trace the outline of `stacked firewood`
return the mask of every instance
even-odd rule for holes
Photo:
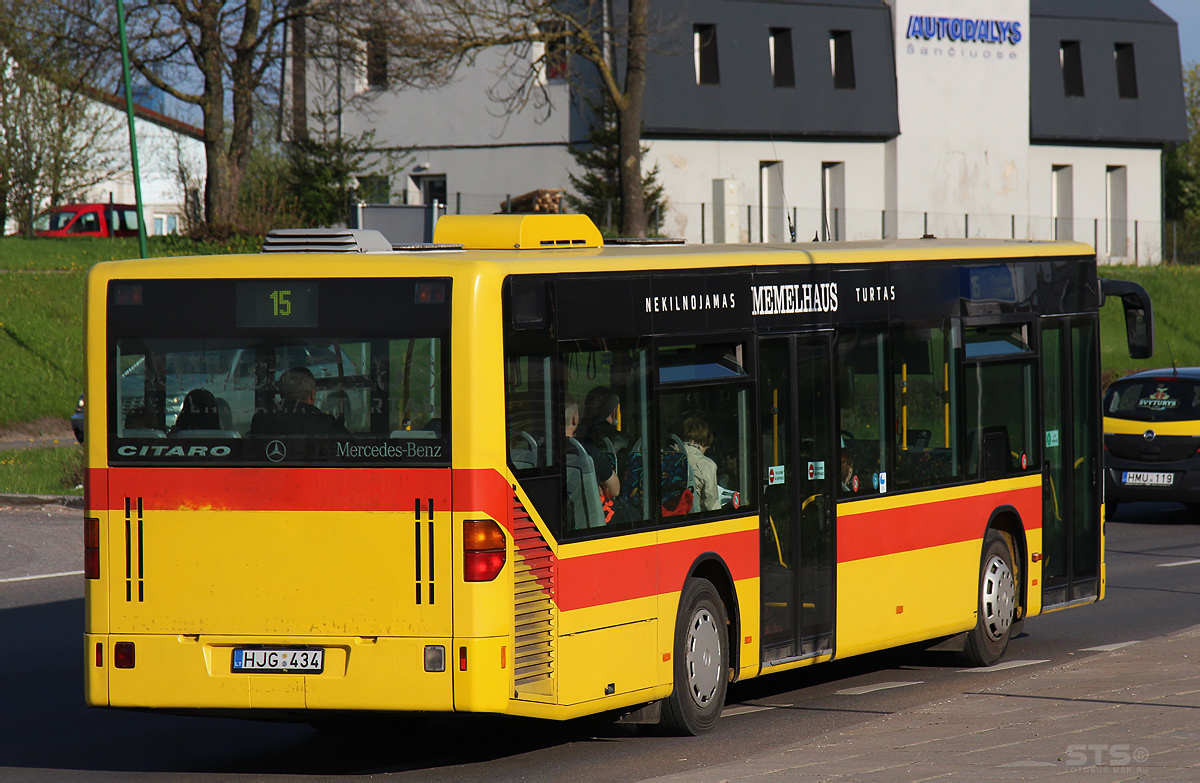
[[[500,212],[523,213],[551,213],[555,214],[563,212],[561,204],[563,189],[538,189],[527,193],[512,197],[500,203]]]

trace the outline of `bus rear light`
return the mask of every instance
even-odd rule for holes
[[[446,658],[444,645],[426,645],[424,649],[424,668],[426,672],[444,672]]]
[[[85,556],[84,560],[85,568],[85,579],[100,579],[100,543],[99,518],[85,518]]]
[[[504,567],[506,560],[506,540],[503,530],[495,521],[488,519],[481,520],[465,520],[464,525],[464,580],[468,582],[482,582],[494,580]]]
[[[115,668],[122,669],[132,669],[135,665],[135,647],[133,642],[118,642],[114,645],[113,656],[113,661]]]
[[[505,549],[505,539],[503,531],[497,523],[489,519],[481,520],[467,520],[464,524],[464,549],[468,551],[479,551]]]
[[[464,580],[468,582],[484,582],[493,580],[502,570],[506,560],[505,551],[495,551],[493,552],[466,552],[464,559]]]
[[[103,643],[98,642],[95,646],[95,664],[98,668],[103,666]]]
[[[459,667],[460,671],[467,671],[467,648],[464,646],[460,646],[459,651]]]

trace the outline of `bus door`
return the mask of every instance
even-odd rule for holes
[[[1045,450],[1043,489],[1043,606],[1093,599],[1098,595],[1100,558],[1100,485],[1101,471],[1098,373],[1097,318],[1092,315],[1041,318],[1042,385]]]
[[[834,597],[835,511],[832,483],[836,480],[838,454],[834,441],[834,415],[830,335],[824,333],[765,338],[759,342],[761,432],[763,454],[761,542],[762,657],[766,665],[832,649]]]

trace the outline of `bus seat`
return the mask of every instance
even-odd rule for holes
[[[931,429],[909,429],[907,432],[907,444],[909,449],[924,449],[928,448],[932,435]]]
[[[567,494],[568,500],[566,518],[569,529],[582,529],[603,526],[605,521],[604,511],[593,461],[581,444],[575,438],[567,437],[566,442],[566,454],[565,459]]]
[[[526,469],[536,467],[538,463],[538,449],[536,441],[533,436],[524,431],[520,431],[510,440],[510,460],[514,469]]]
[[[623,462],[619,476],[621,492],[613,503],[624,510],[623,516],[628,519],[642,519],[646,515],[643,507],[645,492],[643,477],[644,473],[644,463],[640,438],[623,455]]]
[[[166,434],[161,430],[155,429],[125,428],[119,437],[130,438],[165,438]]]
[[[188,438],[213,439],[221,438],[224,439],[241,439],[241,433],[235,430],[211,429],[188,429],[172,431],[167,437],[175,439]]]
[[[987,427],[983,429],[981,450],[982,458],[981,471],[985,479],[1005,476],[1010,472],[1011,450],[1007,426],[1002,426]]]

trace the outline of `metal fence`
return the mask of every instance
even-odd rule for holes
[[[1039,240],[1073,240],[1091,244],[1102,262],[1146,265],[1174,260],[1180,263],[1200,263],[1200,252],[1183,249],[1181,228],[1151,220],[1112,221],[1104,217],[1055,218],[1045,215],[844,209],[823,210],[773,206],[750,203],[727,208],[717,215],[712,202],[685,202],[668,200],[662,208],[648,216],[648,229],[653,234],[684,238],[690,243],[711,243],[724,233],[725,240],[744,243],[806,241],[873,240],[922,237],[926,236]],[[450,193],[446,207],[447,214],[486,214],[503,212],[515,194]],[[619,227],[620,211],[615,200],[602,215],[599,228],[615,234]]]

